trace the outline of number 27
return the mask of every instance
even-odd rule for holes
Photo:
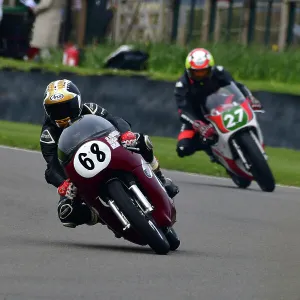
[[[234,111],[233,114],[228,114],[224,117],[224,121],[227,121],[228,119],[228,122],[226,126],[228,128],[230,128],[234,126],[238,123],[240,123],[243,119],[243,109],[241,108]],[[238,120],[237,121],[233,121],[237,118],[235,117],[238,116]]]

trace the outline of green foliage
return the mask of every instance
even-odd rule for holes
[[[68,67],[62,65],[62,50],[53,50],[51,58],[40,63],[17,61],[0,58],[0,69],[7,66],[28,71],[33,68],[40,68],[58,73],[62,71],[74,72],[80,75],[101,75],[105,74],[128,75],[145,75],[153,79],[171,81],[176,81],[184,69],[185,59],[189,51],[195,47],[204,47],[210,50],[214,56],[217,65],[222,65],[231,72],[235,79],[242,81],[252,90],[261,90],[295,94],[300,94],[300,87],[298,83],[300,71],[300,52],[296,50],[291,49],[284,52],[275,52],[261,46],[255,46],[247,47],[237,44],[230,43],[206,44],[195,44],[192,46],[181,47],[176,45],[158,44],[139,44],[135,45],[137,49],[145,50],[150,54],[149,63],[149,70],[145,72],[119,71],[103,69],[104,59],[119,46],[107,43],[102,45],[86,47],[83,51],[79,67]]]
[[[299,83],[300,65],[300,52],[296,49],[291,49],[284,52],[275,52],[270,49],[259,46],[253,46],[249,47],[233,43],[202,44],[201,43],[186,47],[181,47],[176,45],[164,44],[146,44],[134,45],[138,48],[150,52],[149,67],[150,73],[157,72],[165,74],[166,76],[175,78],[181,74],[184,69],[185,58],[190,50],[195,47],[204,47],[210,50],[214,56],[217,64],[222,65],[230,71],[236,78],[245,80],[266,81],[270,80],[278,82],[295,83]],[[81,66],[90,69],[101,69],[104,61],[108,54],[118,47],[107,43],[106,45],[90,46],[85,49]],[[62,54],[61,52],[50,62],[60,64]]]

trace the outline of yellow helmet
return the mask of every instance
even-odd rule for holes
[[[77,87],[72,81],[65,79],[61,80],[57,80],[50,83],[47,87],[44,94],[44,99],[43,103],[44,109],[46,113],[52,122],[56,124],[58,127],[63,128],[67,127],[73,120],[80,116],[82,110],[81,95],[80,91]]]

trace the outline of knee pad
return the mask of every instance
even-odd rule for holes
[[[154,148],[153,147],[152,141],[151,141],[149,136],[147,135],[146,135],[139,133],[135,133],[136,137],[139,147],[144,148],[142,149],[150,151]]]
[[[58,215],[59,218],[62,222],[69,218],[72,214],[73,210],[74,210],[72,201],[70,199],[66,198],[62,198],[59,202],[57,207]]]
[[[184,147],[183,146],[179,147],[177,145],[176,151],[179,157],[183,157],[187,155]]]
[[[194,153],[195,151],[194,147],[190,146],[192,145],[187,145],[187,144],[183,142],[179,142],[176,149],[178,156],[181,157],[188,156]]]
[[[145,144],[148,149],[148,150],[152,150],[153,149],[153,145],[151,140],[149,136],[148,135],[144,135],[144,138]]]
[[[151,141],[148,135],[138,134],[136,134],[138,143],[138,147],[140,148],[140,154],[142,155],[146,162],[150,163],[153,161],[154,157],[153,150],[153,146]]]
[[[91,217],[91,212],[88,206],[83,203],[81,203],[77,198],[75,202],[67,198],[61,198],[58,204],[57,210],[59,219],[63,224],[64,226],[69,227],[76,227],[77,225],[81,225],[90,221]]]

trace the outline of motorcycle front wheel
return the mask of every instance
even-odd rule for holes
[[[137,205],[134,204],[131,198],[125,190],[125,188],[121,182],[118,179],[108,182],[108,191],[111,197],[119,209],[124,215],[134,229],[136,231],[145,239],[147,243],[155,253],[163,255],[168,253],[170,250],[170,246],[164,234],[156,225],[154,220],[150,217],[144,214]]]
[[[227,174],[231,177],[232,181],[236,184],[236,186],[242,189],[244,189],[248,188],[251,184],[251,180],[246,179],[239,176],[227,170],[226,169]]]
[[[253,138],[248,131],[245,131],[236,136],[236,139],[244,154],[249,164],[251,165],[250,170],[254,178],[262,190],[268,192],[273,192],[275,188],[275,180],[273,176],[272,172],[266,160]]]

